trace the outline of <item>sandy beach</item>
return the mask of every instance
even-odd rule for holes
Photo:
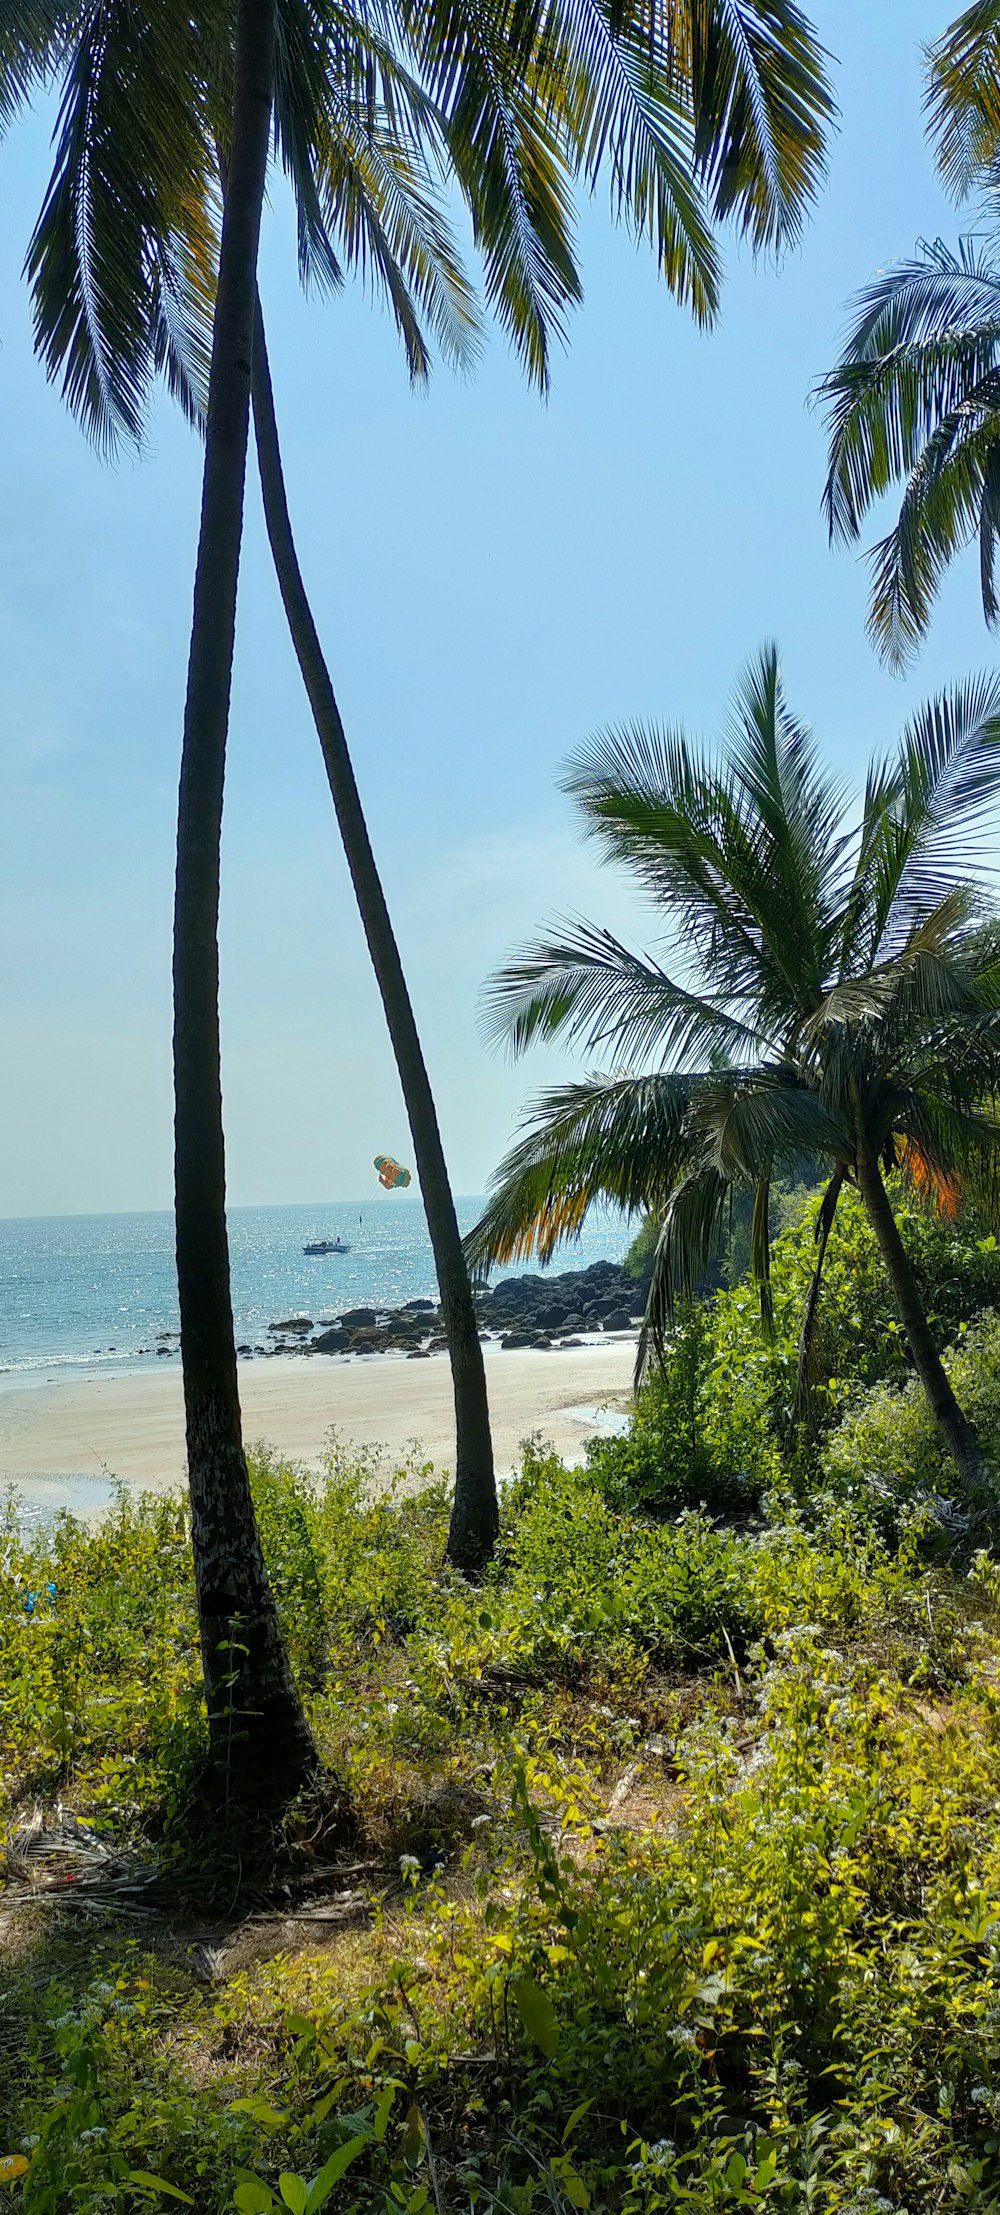
[[[179,1362],[158,1371],[44,1384],[0,1395],[0,1485],[13,1485],[27,1503],[40,1507],[66,1505],[85,1511],[103,1505],[115,1479],[145,1490],[170,1487],[185,1474],[182,1389]],[[441,1469],[453,1465],[454,1435],[450,1372],[445,1355],[418,1361],[390,1357],[345,1362],[295,1358],[240,1364],[240,1387],[245,1433],[308,1465],[317,1465],[332,1426],[344,1440],[384,1446],[390,1456],[403,1457],[413,1442]],[[558,1351],[485,1351],[498,1470],[514,1467],[522,1439],[538,1430],[567,1458],[580,1458],[586,1437],[599,1427],[594,1410],[628,1403],[635,1347],[630,1337]]]

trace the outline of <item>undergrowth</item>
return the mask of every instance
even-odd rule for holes
[[[446,1490],[416,1468],[378,1490],[373,1469],[334,1452],[319,1483],[264,1454],[254,1457],[254,1495],[285,1630],[322,1752],[352,1794],[365,1874],[357,1920],[327,1940],[290,1922],[277,1956],[222,1917],[208,1974],[183,1920],[133,1926],[108,1913],[83,1923],[30,1909],[7,1961],[0,2059],[0,2196],[30,2215],[190,2204],[204,2215],[335,2208],[412,2215],[479,2207],[519,2215],[544,2207],[646,2215],[659,2208],[865,2211],[1000,2207],[1000,1717],[997,1565],[982,1553],[967,1576],[925,1562],[919,1513],[876,1525],[846,1493],[769,1499],[766,1513],[725,1528],[692,1498],[656,1523],[613,1501],[595,1469],[570,1470],[532,1449],[506,1498],[498,1560],[476,1591],[445,1568]],[[8,1515],[0,1580],[0,1696],[9,1899],[18,1893],[18,1839],[32,1808],[56,1808],[113,1849],[190,1860],[190,1783],[204,1745],[185,1505],[125,1495],[97,1527],[61,1518],[48,1535],[25,1539]]]

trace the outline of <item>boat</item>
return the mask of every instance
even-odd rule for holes
[[[339,1237],[333,1240],[325,1239],[305,1244],[303,1249],[304,1255],[315,1256],[324,1256],[332,1254],[348,1254],[351,1250],[350,1245],[344,1242]]]

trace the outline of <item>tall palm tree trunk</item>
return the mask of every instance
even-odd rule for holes
[[[917,1282],[898,1229],[873,1148],[860,1132],[856,1147],[856,1171],[860,1193],[892,1285],[914,1363],[943,1442],[969,1494],[980,1494],[992,1485],[992,1477],[975,1429],[961,1410],[943,1366],[925,1314]]]
[[[477,1575],[492,1556],[499,1526],[485,1369],[469,1275],[462,1246],[433,1097],[398,948],[371,845],[338,706],[301,575],[288,512],[262,314],[258,296],[254,335],[252,382],[254,424],[267,531],[290,632],[314,718],[344,848],[383,1005],[406,1106],[436,1268],[452,1370],[456,1425],[456,1478],[448,1545],[449,1558],[467,1574]]]
[[[247,448],[257,249],[266,171],[273,74],[274,0],[240,0],[237,17],[233,127],[213,338],[202,497],[180,779],[174,929],[174,1038],[176,1242],[193,1546],[211,1751],[234,1796],[276,1801],[294,1791],[314,1764],[314,1750],[283,1645],[255,1521],[242,1439],[229,1275],[218,1000],[218,928],[221,824]]]

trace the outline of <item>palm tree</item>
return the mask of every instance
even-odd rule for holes
[[[995,233],[1000,171],[1000,0],[977,0],[945,35],[931,56],[927,104],[929,125],[944,179],[959,200],[977,192],[984,204],[988,236],[962,238],[954,250],[938,240],[878,276],[861,294],[837,364],[817,388],[828,414],[829,466],[824,499],[830,538],[855,543],[874,503],[900,482],[904,489],[895,525],[871,550],[870,632],[879,651],[890,664],[901,667],[925,633],[943,572],[959,552],[978,540],[983,613],[992,627],[1000,613],[995,573],[1000,516],[1000,260]]]
[[[198,403],[188,357],[199,345],[198,310],[211,295],[214,154],[222,141],[227,177],[217,302],[213,320],[204,492],[181,787],[175,968],[178,1234],[191,1485],[222,1532],[219,1487],[229,1485],[249,1540],[228,1282],[217,1007],[218,848],[245,466],[257,239],[272,109],[276,145],[297,197],[303,267],[338,277],[330,230],[357,224],[358,195],[344,197],[337,122],[346,87],[362,115],[379,97],[421,137],[436,101],[435,133],[472,212],[491,299],[537,381],[546,382],[552,340],[580,289],[569,233],[572,179],[611,175],[614,208],[652,240],[670,286],[704,320],[714,314],[719,284],[711,215],[732,218],[757,245],[779,245],[795,234],[821,173],[829,101],[819,48],[793,0],[674,0],[661,21],[596,0],[483,8],[477,0],[402,0],[370,17],[307,0],[205,0],[198,10],[109,1],[58,10],[68,62],[57,168],[29,257],[42,357],[96,435],[139,434],[151,377],[163,369],[191,413]],[[482,1400],[477,1436],[488,1439],[485,1388],[474,1371],[479,1352],[467,1365],[468,1391]],[[18,18],[45,20],[45,55],[51,57],[51,9],[19,0]],[[18,70],[0,39],[5,88],[19,90]],[[233,1593],[225,1580],[214,1598],[224,1627]],[[480,1496],[493,1493],[491,1465],[474,1473]],[[233,1647],[208,1624],[206,1654]],[[398,69],[400,55],[411,57],[421,84]]]
[[[221,826],[248,433],[258,240],[266,177],[274,82],[275,0],[238,0],[234,40],[233,101],[205,424],[205,459],[180,777],[174,929],[174,1042],[176,1247],[193,1538],[209,1726],[219,1750],[227,1741],[226,1706],[236,1700],[244,1725],[243,1782],[274,1776],[270,1796],[280,1801],[302,1783],[316,1757],[278,1628],[253,1512],[241,1425],[229,1274],[218,1004],[218,923]]]
[[[604,857],[624,865],[661,910],[688,967],[687,981],[585,922],[528,948],[493,982],[491,1029],[518,1054],[537,1039],[563,1037],[611,1058],[611,1070],[549,1093],[499,1172],[485,1214],[466,1244],[476,1267],[537,1253],[544,1262],[599,1198],[658,1217],[660,1229],[639,1363],[661,1353],[675,1289],[690,1294],[713,1252],[732,1191],[754,1192],[750,1261],[769,1317],[769,1190],[773,1176],[804,1150],[827,1164],[828,1179],[817,1217],[817,1261],[803,1329],[802,1380],[805,1386],[826,1243],[844,1182],[858,1187],[896,1297],[914,1364],[965,1489],[981,1492],[987,1476],[975,1433],[958,1406],[932,1338],[883,1179],[897,1165],[921,1184],[971,1166],[987,1182],[1000,1170],[1000,1126],[984,1104],[1000,1084],[1000,935],[969,875],[978,826],[1000,792],[1000,679],[972,681],[920,709],[903,732],[895,758],[871,761],[859,821],[785,701],[775,648],[766,647],[737,690],[725,746],[714,760],[678,730],[629,725],[597,735],[570,766],[565,781]]]
[[[436,1266],[452,1368],[456,1418],[456,1474],[448,1547],[450,1560],[467,1573],[477,1574],[492,1554],[499,1525],[486,1382],[475,1308],[431,1088],[399,952],[371,845],[336,697],[305,590],[291,529],[262,315],[258,304],[253,375],[254,420],[267,531],[289,627],[315,722],[346,855],[379,988],[406,1105]],[[774,116],[757,142],[755,161],[743,162],[757,202],[744,205],[743,218],[761,243],[769,234],[779,241],[798,224],[802,200],[811,188],[810,161]],[[691,73],[705,164],[720,160],[722,119],[732,116],[736,55],[711,62],[707,52],[699,75]],[[457,280],[437,232],[432,257],[408,228],[405,277],[433,307],[443,298],[454,316]],[[530,373],[544,384],[548,374],[548,340],[544,322],[535,312],[530,288],[521,284],[507,311]],[[398,276],[386,289],[406,346],[412,376],[425,374],[427,358],[414,305]],[[468,149],[446,125],[445,146],[478,221],[480,186],[468,175]],[[417,17],[411,17],[415,47],[438,92],[445,92],[438,49]],[[750,61],[740,71],[744,88],[752,78],[764,110],[773,89]],[[820,90],[813,68],[813,84],[799,77],[800,129]],[[718,10],[714,32],[719,57],[739,11]],[[397,209],[400,154],[412,173],[413,153],[401,149],[397,138],[392,150],[393,199]],[[675,258],[666,261],[668,277],[681,292],[689,282]],[[720,177],[719,211],[737,205],[740,197]],[[453,342],[454,323],[437,312],[437,331]],[[328,182],[343,173],[341,153],[327,167]],[[754,175],[764,158],[771,176]]]

